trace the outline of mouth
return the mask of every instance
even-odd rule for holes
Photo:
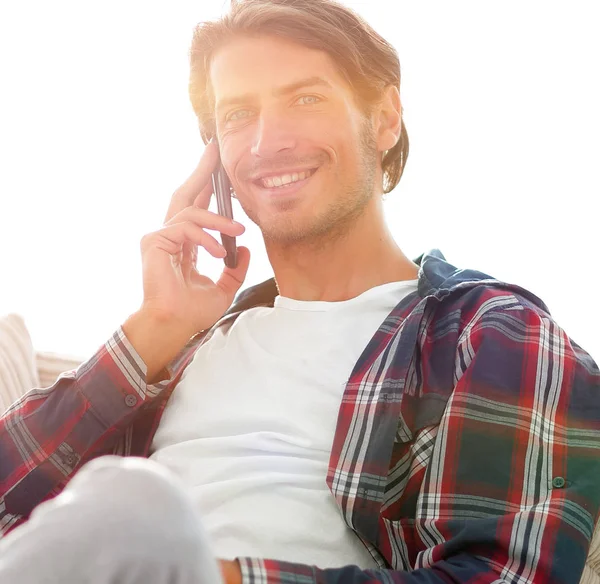
[[[296,173],[274,177],[269,177],[252,181],[259,191],[267,195],[279,196],[288,195],[294,193],[306,185],[311,179],[317,171],[319,167],[298,173]]]

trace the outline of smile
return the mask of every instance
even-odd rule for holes
[[[285,185],[299,181],[304,180],[312,175],[316,169],[304,171],[298,173],[286,174],[279,176],[266,177],[257,181],[262,186],[266,188],[273,188],[285,186]]]
[[[265,177],[252,182],[262,191],[269,194],[277,194],[281,195],[291,193],[296,191],[304,186],[319,168],[309,170],[296,173],[285,174],[278,176]]]

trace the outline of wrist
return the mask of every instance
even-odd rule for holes
[[[150,311],[140,310],[130,316],[122,326],[123,332],[146,366],[146,378],[148,384],[156,383],[164,379],[168,379],[168,374],[166,366],[179,352],[184,347],[191,337],[191,333],[176,321],[170,320],[165,316],[156,314]]]
[[[224,584],[242,584],[242,578],[241,569],[238,560],[219,560],[222,575]]]

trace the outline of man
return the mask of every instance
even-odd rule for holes
[[[598,514],[600,495],[599,367],[552,320],[543,302],[525,290],[471,270],[456,270],[436,251],[411,262],[399,249],[385,224],[381,199],[400,179],[409,150],[399,93],[400,75],[396,51],[353,13],[329,0],[249,0],[234,4],[225,19],[198,27],[192,46],[190,92],[205,141],[211,140],[191,178],[174,194],[163,228],[142,238],[144,303],[91,359],[46,390],[33,390],[8,410],[0,424],[0,524],[6,537],[0,541],[0,582],[184,582],[305,583],[363,582],[434,583],[463,582],[578,583]],[[236,237],[244,227],[206,210],[212,193],[210,175],[220,156],[245,214],[261,228],[275,278],[235,296],[244,281],[250,259],[249,249],[239,247],[237,268],[225,268],[216,284],[195,269],[197,244],[221,258],[225,250],[206,229]]]

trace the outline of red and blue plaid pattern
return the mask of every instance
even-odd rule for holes
[[[340,406],[327,483],[344,519],[377,561],[380,570],[363,570],[355,566],[327,569],[261,558],[239,558],[245,583],[277,584],[322,583],[511,583],[578,584],[600,508],[600,371],[591,358],[552,320],[544,303],[525,290],[471,270],[457,270],[436,250],[420,258],[419,291],[403,299],[386,319],[363,352],[350,377]],[[0,528],[3,535],[25,521],[35,506],[59,493],[78,469],[89,460],[105,454],[146,456],[168,398],[197,349],[212,333],[193,337],[170,366],[171,379],[149,387],[145,382],[145,366],[120,329],[90,360],[46,389],[34,389],[12,406],[0,421]],[[272,280],[244,292],[217,326],[229,326],[240,312],[255,305],[271,305],[277,292]]]

